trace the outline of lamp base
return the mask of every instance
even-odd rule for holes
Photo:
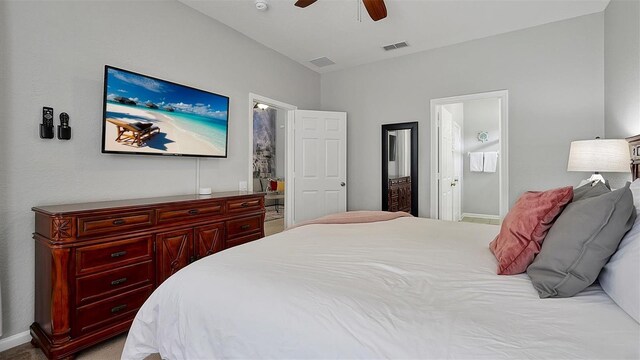
[[[583,180],[582,180],[578,186],[578,187],[591,183],[592,186],[594,186],[599,182],[601,182],[610,189],[609,183],[602,175],[598,173],[594,173],[589,179]]]

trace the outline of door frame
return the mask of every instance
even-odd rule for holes
[[[438,118],[437,114],[440,106],[474,100],[494,98],[500,98],[500,120],[499,124],[500,138],[500,152],[499,156],[500,176],[499,185],[500,191],[499,210],[501,220],[506,216],[509,206],[509,194],[508,127],[508,90],[500,90],[434,99],[430,100],[431,149],[430,178],[430,218],[439,219],[439,191],[438,186],[439,176],[438,167],[439,163],[438,144],[439,146]]]
[[[249,137],[248,151],[248,174],[247,189],[253,192],[253,111],[254,103],[257,102],[265,104],[280,110],[286,111],[285,130],[286,135],[285,158],[286,173],[285,186],[285,229],[293,224],[294,204],[294,135],[294,128],[295,110],[298,110],[297,106],[278,101],[255,93],[249,93],[248,112],[248,139]]]
[[[457,185],[459,189],[455,190],[460,192],[458,200],[458,204],[460,212],[460,217],[457,221],[461,221],[463,212],[462,211],[463,204],[462,203],[462,197],[464,186],[463,182],[464,182],[464,156],[463,152],[464,144],[464,137],[463,139],[464,129],[463,124],[458,124],[460,123],[454,121],[453,124],[457,125],[460,131],[460,142],[461,150],[460,154],[454,154],[454,164],[456,160],[455,158],[457,155],[460,167],[459,170],[460,171],[459,176],[458,183]],[[455,134],[452,138],[452,141],[455,137]],[[464,114],[463,117],[464,120]]]

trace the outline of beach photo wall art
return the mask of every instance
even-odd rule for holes
[[[209,157],[227,157],[228,139],[228,120],[229,98],[224,96],[110,66],[105,66],[102,153],[169,155],[175,155]]]

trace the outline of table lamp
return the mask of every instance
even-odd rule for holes
[[[593,140],[583,140],[571,142],[567,171],[576,172],[593,172],[592,176],[588,179],[581,182],[580,186],[590,182],[594,185],[597,181],[601,181],[608,186],[608,183],[599,172],[630,172],[630,153],[629,146],[626,140],[622,139],[600,139],[599,137]]]

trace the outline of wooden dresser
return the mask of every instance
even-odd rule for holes
[[[192,195],[54,206],[34,207],[35,217],[35,322],[31,327],[32,343],[42,349],[49,359],[71,358],[79,351],[128,330],[137,311],[154,289],[170,276],[193,261],[225,249],[264,237],[264,193],[228,192],[204,196]]]
[[[388,211],[392,212],[401,211],[411,213],[412,208],[411,197],[411,179],[410,175],[405,177],[397,177],[389,179],[388,190]]]

